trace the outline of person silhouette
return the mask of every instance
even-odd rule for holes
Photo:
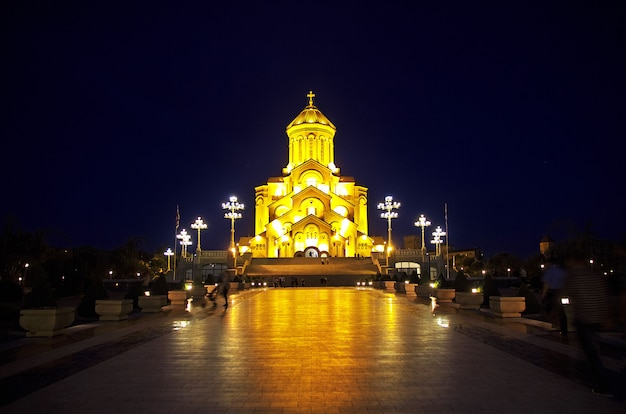
[[[561,300],[564,285],[566,277],[566,273],[556,260],[550,258],[548,265],[542,278],[542,285],[541,296],[544,312],[548,321],[559,327],[559,331],[562,336],[568,336],[568,331],[567,318]]]
[[[587,358],[591,371],[592,379],[595,383],[592,389],[593,393],[607,397],[612,397],[609,375],[601,360],[598,345],[598,333],[602,330],[609,319],[608,294],[608,287],[605,277],[595,270],[581,256],[573,254],[566,261],[566,267],[567,273],[564,287],[569,296],[574,312],[574,322],[581,347]]]
[[[223,306],[225,307],[223,308],[228,308],[228,294],[230,286],[230,280],[231,280],[229,275],[225,275],[222,277],[222,281],[220,287],[220,292],[221,296],[223,296],[225,302]]]

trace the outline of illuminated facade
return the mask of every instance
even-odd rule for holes
[[[282,176],[269,178],[267,183],[255,188],[255,237],[241,238],[240,243],[240,252],[250,251],[253,257],[356,257],[370,257],[373,247],[373,239],[368,236],[367,199],[367,188],[356,184],[354,178],[340,175],[340,169],[335,165],[334,142],[336,127],[313,103],[314,93],[307,94],[308,104],[285,129],[288,139],[288,163],[282,171]]]

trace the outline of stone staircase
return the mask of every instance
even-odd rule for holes
[[[292,282],[297,278],[299,287],[304,280],[304,286],[321,286],[321,277],[327,277],[327,286],[355,286],[357,281],[374,279],[380,271],[378,265],[370,258],[328,258],[326,262],[322,263],[322,258],[300,258],[253,258],[244,266],[243,273],[253,279],[263,279],[271,284],[274,278],[285,277],[286,286],[292,286]]]

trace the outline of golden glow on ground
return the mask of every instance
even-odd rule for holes
[[[188,329],[180,329],[164,352],[177,354],[184,363],[176,370],[166,370],[159,380],[166,384],[185,378],[186,370],[195,372],[199,366],[190,361],[204,360],[211,369],[206,374],[207,381],[196,386],[214,398],[207,411],[226,411],[251,412],[267,406],[264,412],[317,412],[332,413],[373,412],[415,412],[414,402],[405,400],[412,395],[422,395],[434,385],[438,390],[432,394],[436,401],[428,412],[437,412],[441,409],[439,392],[449,390],[450,368],[437,362],[458,359],[463,350],[462,344],[453,346],[462,336],[449,327],[450,323],[445,315],[433,317],[426,306],[417,306],[405,297],[369,288],[259,288],[231,295],[228,310],[222,307],[223,302],[220,298],[215,308],[196,306],[189,316],[191,323]],[[468,363],[467,375],[475,374],[475,364]],[[409,387],[411,391],[405,391],[400,401],[397,391]]]

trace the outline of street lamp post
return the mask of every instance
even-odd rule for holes
[[[171,269],[170,264],[170,259],[173,254],[174,256],[174,252],[170,249],[172,248],[168,248],[164,253],[165,256],[167,256],[167,264],[168,266],[167,271],[168,273]]]
[[[422,260],[424,260],[425,255],[426,251],[425,242],[425,227],[430,226],[431,222],[427,220],[423,213],[421,214],[418,220],[414,224],[415,226],[420,227],[421,227],[421,244]]]
[[[204,223],[200,216],[198,217],[195,222],[191,224],[191,229],[196,229],[198,234],[197,243],[197,253],[201,252],[200,235],[201,230],[203,230],[207,229],[208,225]]]
[[[398,202],[394,202],[392,196],[386,196],[384,203],[378,203],[378,209],[385,211],[381,214],[381,218],[388,220],[388,239],[386,251],[386,266],[389,267],[389,253],[391,249],[392,243],[391,239],[392,229],[392,219],[397,218],[399,213],[392,211],[400,208],[401,204]]]
[[[181,240],[180,243],[182,246],[182,257],[186,258],[187,256],[187,246],[192,244],[191,240],[190,242],[191,237],[186,231],[186,229],[183,229],[177,236],[177,238]]]
[[[228,202],[222,204],[222,208],[229,211],[225,213],[224,217],[231,220],[231,240],[230,245],[233,256],[234,269],[235,275],[237,272],[237,254],[235,244],[235,220],[241,218],[242,214],[238,211],[244,209],[244,204],[238,202],[236,196],[231,196]]]
[[[441,250],[440,246],[443,241],[441,237],[446,235],[446,233],[442,230],[440,226],[437,226],[436,230],[432,234],[434,238],[431,242],[431,243],[435,244],[435,252],[437,263],[437,271],[440,275],[441,274],[440,265],[441,260],[440,258]]]
[[[436,246],[436,254],[438,257],[441,253],[441,249],[440,245],[444,241],[440,238],[446,235],[446,232],[443,231],[439,225],[435,230],[436,231],[431,234],[435,237],[432,241]]]

